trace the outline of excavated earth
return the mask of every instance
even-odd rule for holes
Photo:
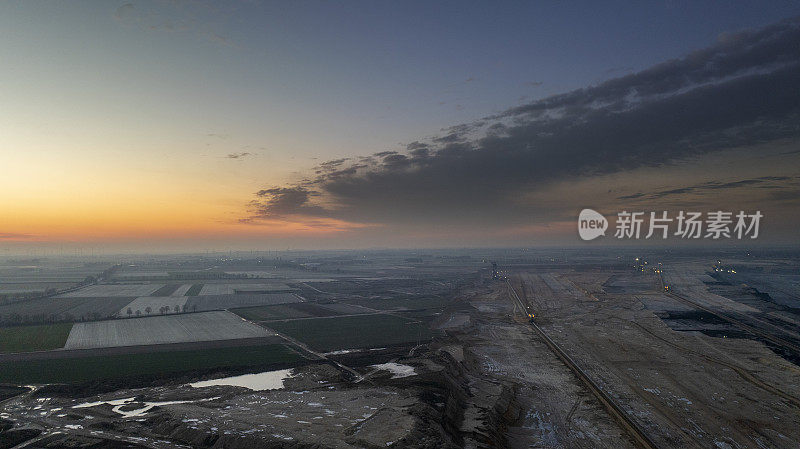
[[[339,370],[334,364],[317,364],[296,368],[280,389],[258,391],[230,386],[195,388],[183,383],[153,387],[120,389],[97,394],[85,390],[53,387],[41,388],[6,401],[0,413],[4,426],[0,435],[0,449],[28,440],[27,448],[140,448],[190,447],[194,448],[409,447],[516,447],[538,442],[548,447],[557,441],[565,447],[630,447],[627,438],[562,364],[541,344],[536,344],[528,327],[511,319],[510,303],[496,290],[482,289],[468,294],[470,307],[462,307],[438,320],[447,336],[409,354],[408,349],[367,356],[342,355],[339,362],[357,365],[361,380]],[[413,374],[400,377],[369,365],[389,361],[413,368]],[[565,419],[573,424],[567,427],[557,424]]]

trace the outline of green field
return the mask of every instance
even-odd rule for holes
[[[0,305],[0,322],[6,325],[35,324],[40,324],[57,321],[71,321],[98,320],[115,314],[136,297],[83,297],[53,298],[49,297]]]
[[[264,321],[312,317],[323,317],[339,315],[336,311],[311,303],[293,303],[241,308],[230,310],[242,317],[252,321]]]
[[[193,284],[187,291],[184,296],[197,296],[203,288],[204,284]]]
[[[80,357],[65,359],[50,359],[26,361],[0,364],[0,382],[17,383],[72,383],[146,375],[156,375],[224,367],[253,367],[298,362],[302,357],[282,344],[264,345],[148,353]]]
[[[361,299],[346,302],[356,304],[378,310],[395,310],[404,309],[408,310],[427,309],[439,309],[447,306],[453,302],[453,300],[439,297],[433,297],[429,298],[393,299]]]
[[[277,321],[267,324],[270,328],[295,338],[319,351],[329,351],[341,349],[373,348],[405,343],[414,343],[419,339],[424,342],[429,340],[432,336],[431,331],[425,326],[413,320],[392,315],[370,315],[329,318],[302,319],[287,321]]]
[[[253,321],[263,321],[279,319],[300,318],[312,316],[310,314],[296,309],[286,304],[280,304],[278,305],[259,306],[255,307],[239,308],[231,310],[231,311],[244,318]]]
[[[182,284],[167,284],[153,292],[150,296],[159,297],[168,297],[179,288]]]
[[[62,348],[66,342],[68,336],[72,327],[72,323],[59,323],[57,324],[26,326],[0,328],[0,353],[26,352],[48,350]]]

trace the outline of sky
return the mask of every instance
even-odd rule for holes
[[[759,243],[798,243],[797,221],[800,217],[800,2],[429,2],[425,1],[277,2],[91,2],[0,2],[0,158],[4,167],[0,183],[0,248],[6,252],[55,249],[160,251],[398,247],[577,245],[576,216],[586,206],[611,217],[622,210],[762,210],[765,216]]]

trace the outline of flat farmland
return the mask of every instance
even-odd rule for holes
[[[239,275],[252,276],[258,278],[268,279],[275,278],[276,274],[270,271],[258,270],[226,270],[225,273],[233,275]]]
[[[371,311],[362,307],[348,304],[320,304],[304,302],[300,303],[272,305],[256,307],[240,308],[231,311],[251,321],[265,321],[285,319],[338,316],[342,315],[370,313]]]
[[[177,289],[181,287],[181,284],[167,284],[154,291],[151,295],[155,297],[162,297],[171,296]]]
[[[428,298],[415,298],[403,299],[399,298],[391,299],[361,299],[349,301],[349,303],[380,310],[407,310],[430,309],[439,309],[447,306],[453,302],[451,299],[434,297]]]
[[[60,263],[41,260],[42,261],[33,261],[29,264],[25,263],[20,264],[14,263],[9,264],[0,262],[0,284],[13,283],[63,283],[74,284],[83,280],[88,276],[94,275],[108,267],[102,264],[98,265],[90,265],[79,263]]]
[[[92,319],[101,319],[113,316],[115,312],[130,303],[134,299],[130,297],[110,297],[106,298],[54,298],[51,302],[69,301],[74,303],[63,315],[65,319],[72,317],[71,320]]]
[[[61,289],[71,287],[75,285],[75,282],[3,282],[0,286],[0,294],[11,294],[36,292],[43,293],[49,289]]]
[[[44,298],[3,305],[0,305],[0,323],[41,322],[46,319],[63,320],[67,321],[78,320],[100,319],[113,316],[126,305],[133,301],[133,297],[88,298],[80,297],[73,298]]]
[[[197,296],[200,292],[202,289],[204,284],[194,284],[189,287],[185,293],[185,296]]]
[[[278,319],[301,318],[311,317],[312,315],[306,312],[301,311],[294,308],[289,304],[278,304],[280,305],[259,306],[255,307],[239,308],[231,311],[238,315],[252,321],[265,321]]]
[[[296,304],[292,304],[291,307],[302,312],[308,313],[309,316],[320,317],[325,317],[341,315],[342,314],[332,309],[320,304],[310,303],[298,303]],[[364,312],[363,308],[360,313]]]
[[[335,317],[329,318],[311,318],[271,322],[269,327],[279,332],[284,333],[320,351],[329,351],[343,349],[353,349],[373,347],[379,347],[416,342],[419,338],[423,343],[431,339],[433,335],[428,328],[415,320],[392,315],[375,314],[371,315]]]
[[[259,326],[248,322],[229,312],[216,311],[200,313],[182,314],[82,323],[76,323],[70,333],[65,346],[66,349],[76,349],[161,344],[200,341],[226,340],[269,336],[271,334]]]
[[[157,290],[165,286],[165,284],[102,284],[98,285],[91,285],[73,292],[67,293],[57,296],[57,298],[88,297],[128,297],[151,296]]]
[[[182,284],[175,291],[174,290],[170,296],[174,297],[183,296],[187,296],[187,291],[191,288],[193,284]]]
[[[371,313],[374,309],[369,308],[354,304],[346,303],[333,303],[331,304],[319,304],[320,307],[327,309],[331,311],[336,315],[345,315],[356,314]]]
[[[0,363],[0,382],[19,383],[50,383],[59,382],[72,383],[138,376],[162,376],[166,374],[200,370],[206,371],[218,368],[265,367],[279,365],[292,365],[304,360],[299,354],[282,344],[275,343],[217,348],[207,348],[171,351],[104,355],[85,355],[80,357],[27,360],[10,363]]]
[[[59,323],[56,324],[0,328],[0,353],[6,353],[39,351],[55,349],[63,347],[73,325],[70,323]]]
[[[169,313],[177,313],[183,311],[183,308],[187,301],[187,297],[177,297],[167,296],[163,297],[141,297],[137,298],[130,303],[121,308],[118,313],[119,316],[124,317],[143,315],[147,314],[146,310],[149,306],[151,310],[151,314],[159,314],[162,307],[169,307]],[[131,316],[126,312],[131,309]]]
[[[273,294],[238,294],[195,296],[187,297],[186,305],[189,311],[194,311],[217,310],[247,307],[280,304],[297,303],[301,301],[296,295],[288,293],[277,293]]]
[[[255,293],[261,293],[282,292],[294,290],[285,284],[271,283],[273,284],[259,283],[240,284],[218,283],[208,283],[203,286],[199,295],[229,295],[236,294],[238,290],[244,294]]]
[[[124,280],[141,279],[146,278],[161,279],[169,277],[169,273],[165,271],[131,271],[129,272],[118,272],[113,274],[114,279]]]

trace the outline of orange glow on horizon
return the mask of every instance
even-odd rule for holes
[[[337,219],[297,216],[263,219],[246,222],[239,221],[247,215],[247,206],[239,201],[247,196],[246,191],[238,195],[192,196],[179,191],[138,193],[108,191],[103,195],[94,194],[65,197],[32,198],[23,200],[0,199],[0,207],[4,212],[0,222],[0,241],[48,242],[65,241],[82,242],[151,239],[203,239],[224,238],[315,236],[331,235],[369,226]]]
[[[151,239],[204,239],[224,237],[282,237],[305,236],[316,237],[337,234],[370,226],[338,220],[313,218],[305,221],[301,218],[261,220],[256,223],[243,223],[235,221],[195,220],[169,220],[162,216],[140,217],[136,220],[125,222],[123,217],[114,217],[110,220],[58,220],[56,225],[32,223],[21,228],[24,232],[9,228],[0,235],[0,241],[50,242],[63,241],[82,242]]]

